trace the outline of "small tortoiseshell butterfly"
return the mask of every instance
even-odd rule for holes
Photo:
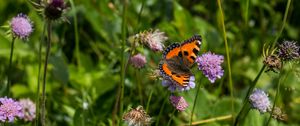
[[[174,43],[170,45],[164,50],[163,54],[163,58],[159,66],[160,73],[163,77],[165,79],[169,80],[178,85],[182,87],[184,87],[188,85],[190,81],[194,81],[194,77],[190,70],[196,59],[197,55],[200,50],[201,43],[202,39],[200,35],[194,35],[194,36],[187,40],[186,40],[180,44],[178,43]]]

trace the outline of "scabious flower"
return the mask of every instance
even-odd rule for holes
[[[31,100],[27,98],[28,99],[20,99],[19,102],[22,107],[22,110],[24,114],[24,118],[23,116],[24,121],[33,121],[35,119],[36,115],[36,107],[35,103],[31,101]]]
[[[195,77],[193,76],[191,76],[188,84],[186,85],[188,86],[181,86],[175,82],[167,78],[164,78],[162,81],[162,86],[167,87],[168,87],[168,90],[172,92],[179,91],[185,91],[189,90],[193,88],[195,88]]]
[[[195,62],[197,62],[199,70],[201,70],[206,77],[208,78],[211,83],[214,83],[217,78],[221,78],[223,75],[224,71],[221,66],[224,60],[224,57],[221,55],[217,55],[210,52],[206,53],[201,55],[202,56],[197,57]]]
[[[123,115],[123,120],[127,123],[128,123],[129,126],[147,126],[151,124],[151,117],[148,115],[147,114],[144,110],[142,106],[138,106],[138,107],[134,109],[129,109],[131,110]]]
[[[188,104],[182,96],[175,96],[171,95],[170,97],[170,101],[173,106],[178,110],[180,111],[184,111],[188,106]]]
[[[261,112],[259,113],[264,113],[268,111],[270,107],[270,102],[268,96],[263,90],[255,89],[251,95],[249,97],[250,103],[251,103],[253,108],[258,110]]]
[[[130,60],[131,63],[134,67],[139,69],[145,66],[146,62],[146,57],[140,54],[140,53],[138,54],[137,54],[131,57]]]
[[[288,61],[296,59],[299,59],[300,57],[299,51],[300,47],[295,43],[297,42],[291,41],[284,41],[283,43],[279,45],[278,54],[280,58],[284,61]]]
[[[153,30],[146,31],[139,34],[137,36],[140,40],[142,44],[147,45],[151,50],[155,52],[162,51],[164,46],[163,43],[165,41],[168,39],[165,35],[165,33],[160,31],[157,29],[153,31]]]
[[[16,16],[17,17],[12,18],[12,21],[11,19],[10,23],[11,32],[14,38],[15,37],[22,39],[27,39],[29,36],[33,31],[32,23],[28,17],[24,14],[21,13]]]
[[[5,121],[12,122],[18,117],[19,118],[23,118],[24,116],[24,114],[22,110],[22,107],[19,102],[16,101],[10,98],[4,97],[5,98],[0,98],[0,121],[3,122],[7,122]]]

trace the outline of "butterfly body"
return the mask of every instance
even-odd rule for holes
[[[163,53],[163,58],[159,66],[160,72],[164,79],[165,79],[169,80],[178,85],[183,87],[187,86],[190,82],[190,81],[194,81],[194,77],[190,70],[194,63],[198,53],[200,51],[200,47],[202,39],[200,35],[196,35],[191,38],[187,40],[180,44],[178,43],[174,43],[167,47]]]

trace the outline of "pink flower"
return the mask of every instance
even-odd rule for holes
[[[188,106],[188,104],[182,96],[175,96],[171,95],[170,97],[170,101],[173,106],[178,110],[180,111],[184,111]]]
[[[139,69],[145,66],[146,62],[146,57],[140,54],[140,53],[138,54],[137,54],[131,57],[130,60],[131,63],[134,67]]]
[[[203,54],[199,57],[198,56],[195,62],[198,64],[199,71],[200,69],[207,78],[208,78],[211,83],[214,83],[217,78],[221,78],[223,76],[224,72],[224,71],[221,66],[224,60],[224,57],[221,55],[217,55],[210,52]]]
[[[16,101],[10,98],[4,97],[5,98],[0,98],[0,121],[4,122],[8,121],[9,122],[13,122],[17,117],[22,118],[24,117],[24,114],[22,110],[22,107],[19,102]]]
[[[25,15],[21,13],[22,14],[19,14],[10,21],[10,25],[11,31],[14,37],[17,37],[21,39],[27,39],[29,36],[33,31],[32,24],[29,18]]]
[[[24,114],[23,120],[24,119],[26,121],[33,121],[34,118],[35,120],[36,114],[36,107],[35,103],[33,103],[30,99],[26,98],[28,99],[20,99],[19,102],[23,109],[22,110]]]
[[[158,51],[162,51],[164,46],[163,43],[163,42],[167,40],[168,38],[166,37],[164,32],[160,32],[157,28],[156,30],[153,31],[153,30],[146,31],[142,33],[138,34],[138,37],[140,37],[141,42],[149,47],[152,51],[156,52]]]

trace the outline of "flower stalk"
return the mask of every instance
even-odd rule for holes
[[[14,50],[14,45],[16,37],[12,37],[11,49],[10,54],[9,65],[8,69],[8,73],[7,77],[8,75],[7,88],[7,96],[10,96],[10,92],[11,82],[11,72],[12,62]]]
[[[41,116],[42,126],[45,126],[46,124],[46,106],[45,108],[46,100],[46,87],[47,73],[48,61],[50,53],[51,45],[51,23],[53,23],[49,20],[48,19],[47,26],[47,36],[48,36],[47,40],[47,44],[46,53],[44,67],[43,81],[42,90],[42,107]]]

